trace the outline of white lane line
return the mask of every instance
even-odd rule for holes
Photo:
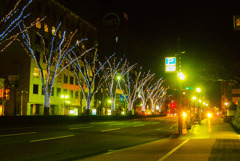
[[[105,132],[110,131],[119,130],[121,128],[113,128],[115,129],[111,129],[101,130],[101,132]]]
[[[151,123],[154,124],[159,124],[159,122],[153,122],[155,123]]]
[[[24,135],[32,134],[36,134],[38,132],[27,132],[29,133],[24,133],[10,134],[0,135],[0,137],[11,136]]]
[[[186,140],[173,149],[161,158],[157,161],[163,161],[164,160],[177,150],[191,139],[186,139]]]
[[[171,131],[169,129],[168,129],[159,128],[155,130],[157,130],[160,131],[158,130],[163,131]]]
[[[134,126],[132,127],[140,127],[145,125],[143,124]]]
[[[69,128],[69,130],[74,130],[81,129],[90,128],[94,126],[89,126],[87,127],[81,127]]]
[[[58,139],[62,138],[71,137],[75,135],[67,135],[63,136],[55,137],[42,139],[34,140],[29,141],[31,142],[36,142],[49,140]]]

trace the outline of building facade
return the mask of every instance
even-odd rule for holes
[[[31,58],[28,55],[20,43],[16,41],[11,46],[7,48],[4,54],[0,55],[0,77],[5,79],[5,89],[0,86],[0,90],[3,89],[4,91],[9,93],[9,97],[5,99],[5,106],[3,114],[11,116],[14,115],[44,115],[44,98],[41,75],[38,67],[35,61]],[[50,49],[51,39],[60,21],[62,24],[57,35],[60,39],[62,31],[66,31],[66,36],[78,29],[78,30],[71,42],[74,44],[84,38],[88,38],[88,40],[78,44],[75,51],[81,53],[96,44],[96,28],[54,0],[46,1],[34,0],[28,9],[31,15],[26,23],[30,23],[37,18],[41,18],[45,17],[44,21],[39,22],[28,31],[32,42],[32,47],[35,53],[37,59],[42,68],[44,80],[46,77],[47,69],[45,63],[42,45],[40,34],[44,37],[47,52]],[[62,71],[55,79],[50,100],[50,104],[49,115],[79,115],[83,113],[86,105],[76,79],[70,71],[70,65],[67,69]],[[0,107],[4,107],[1,102]]]

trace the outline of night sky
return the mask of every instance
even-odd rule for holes
[[[191,59],[198,62],[203,61],[210,61],[214,59],[219,62],[225,61],[225,58],[235,60],[240,50],[240,31],[233,31],[233,14],[240,14],[240,2],[236,1],[215,2],[201,1],[184,2],[182,1],[174,1],[164,2],[155,0],[149,1],[132,0],[132,1],[123,0],[119,1],[99,0],[92,0],[88,1],[84,0],[79,1],[75,0],[57,0],[99,28],[101,28],[101,21],[105,13],[114,12],[122,16],[123,11],[128,14],[128,20],[125,28],[124,36],[119,35],[119,42],[122,53],[128,55],[130,59],[135,59],[138,64],[152,68],[152,70],[162,72],[162,65],[165,56],[172,56],[177,52],[178,48],[177,38],[180,38],[180,45],[181,51],[186,51],[187,60]],[[115,41],[114,37],[110,37],[107,41]],[[104,34],[108,34],[106,31]]]
[[[136,63],[141,66],[146,71],[150,70],[158,76],[169,79],[170,75],[164,73],[164,61],[166,56],[174,56],[178,51],[178,39],[180,39],[180,51],[187,51],[182,57],[182,69],[187,75],[186,86],[195,86],[198,84],[209,87],[208,91],[209,95],[216,100],[220,95],[218,79],[230,80],[240,78],[240,31],[233,31],[233,15],[240,14],[240,1],[234,0],[212,2],[203,0],[199,1],[171,1],[151,0],[147,1],[135,0],[56,0],[75,13],[87,21],[96,26],[98,30],[99,54],[100,56],[113,54],[116,50],[118,57],[126,56],[131,63]],[[118,14],[120,18],[120,24],[116,30],[112,31],[108,31],[102,25],[102,20],[105,15],[111,12]],[[128,20],[124,19],[123,14],[125,11],[128,16]],[[118,37],[118,42],[116,43],[116,37]]]
[[[180,51],[187,51],[182,57],[182,70],[188,74],[188,79],[186,82],[186,86],[190,85],[201,84],[210,88],[206,91],[215,98],[219,99],[220,94],[219,87],[219,82],[215,82],[218,79],[230,80],[239,77],[240,61],[239,53],[240,49],[240,31],[233,31],[233,15],[240,14],[240,1],[234,0],[212,2],[208,1],[165,1],[153,0],[149,1],[131,0],[112,1],[108,0],[96,0],[84,1],[70,0],[66,1],[62,0],[58,0],[79,15],[93,24],[98,27],[100,33],[99,43],[99,47],[103,53],[112,53],[116,49],[114,43],[116,34],[102,30],[101,21],[104,15],[110,12],[117,13],[120,17],[124,11],[128,14],[128,21],[121,21],[120,32],[116,31],[119,38],[117,48],[119,56],[126,55],[129,59],[131,63],[137,63],[142,66],[146,70],[150,70],[160,76],[169,78],[169,75],[164,73],[164,58],[167,56],[174,56],[178,50],[178,38],[180,38]]]

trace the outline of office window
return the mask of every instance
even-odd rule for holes
[[[55,27],[53,25],[52,27],[52,35],[54,35],[55,31]]]
[[[34,77],[39,78],[39,69],[36,67],[34,67],[34,74],[33,72]]]
[[[57,88],[57,97],[60,97],[61,95],[61,88]]]
[[[81,45],[82,49],[85,49],[85,45],[83,44]]]
[[[47,77],[47,70],[43,70],[43,76],[45,80]]]
[[[73,90],[69,90],[70,97],[73,98]]]
[[[59,31],[59,36],[60,40],[62,37],[62,33],[63,32]]]
[[[68,82],[68,75],[66,74],[64,74],[64,83],[67,84]]]
[[[33,87],[33,94],[38,94],[38,85],[34,84]]]
[[[79,79],[75,78],[75,85],[78,85],[78,80]]]
[[[79,91],[75,91],[75,98],[78,99],[79,97]]]
[[[73,83],[74,79],[71,75],[70,77],[70,84],[73,85],[74,81]]]
[[[76,42],[79,47],[79,45],[80,41],[78,39]]]
[[[63,94],[66,95],[67,95],[67,89],[63,89]]]
[[[36,24],[36,27],[39,29],[41,29],[41,22],[39,20]]]
[[[57,77],[57,82],[60,82],[61,84],[62,80],[62,74],[59,74]]]
[[[44,24],[44,31],[47,32],[48,32],[48,25],[46,24]]]

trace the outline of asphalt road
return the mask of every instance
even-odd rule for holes
[[[122,121],[95,122],[76,124],[42,126],[20,127],[15,127],[0,129],[0,161],[16,161],[14,160],[23,161],[57,161],[55,160],[64,161],[78,160],[104,154],[113,153],[113,152],[126,149],[168,137],[177,131],[177,117],[160,117],[158,118],[138,119]],[[170,147],[166,147],[167,151]]]
[[[195,124],[190,131],[185,131],[181,136],[173,135],[168,138],[155,141],[125,149],[108,153],[77,160],[75,161],[240,161],[240,135],[237,133],[235,131],[229,123],[224,122],[222,118],[214,117],[215,118],[207,119],[203,120],[201,125]]]

